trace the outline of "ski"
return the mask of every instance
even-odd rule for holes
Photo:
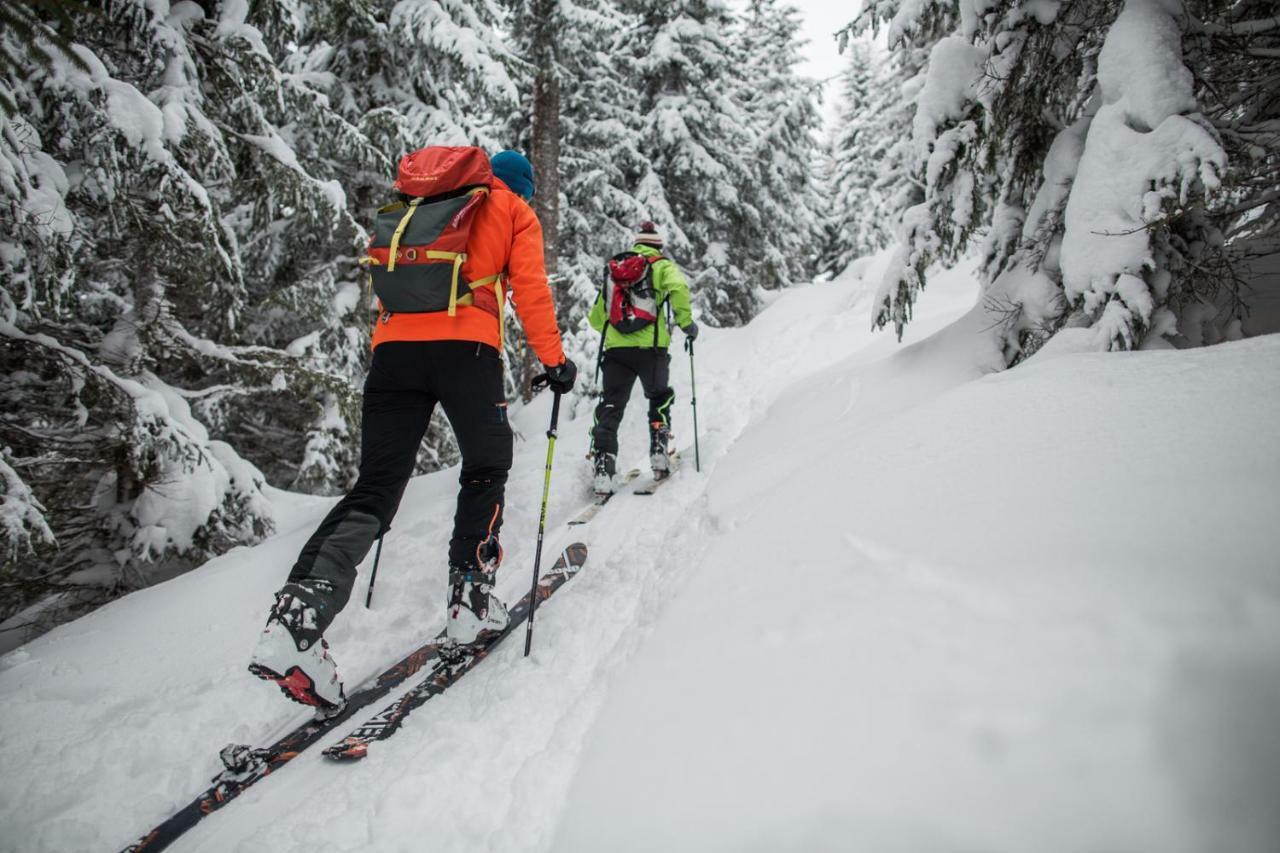
[[[632,494],[645,496],[652,495],[663,485],[672,479],[679,469],[680,455],[677,451],[669,456],[671,468],[664,476],[660,478],[655,475],[651,481],[636,489]]]
[[[249,787],[295,758],[304,750],[322,738],[360,709],[382,697],[419,671],[437,656],[444,641],[444,632],[387,669],[357,686],[340,710],[328,716],[314,718],[296,727],[264,749],[244,744],[230,744],[218,753],[225,769],[212,778],[212,784],[184,807],[125,849],[124,853],[137,853],[163,850],[204,817],[221,808]]]
[[[620,491],[627,485],[639,477],[641,473],[639,469],[632,469],[621,475],[616,491],[605,494],[597,494],[592,503],[567,523],[571,526],[586,524]]]
[[[397,731],[411,712],[444,691],[481,662],[508,636],[526,621],[530,613],[531,594],[527,594],[509,610],[509,621],[505,628],[473,645],[441,650],[438,662],[426,678],[400,696],[397,700],[370,718],[339,742],[325,749],[322,754],[332,760],[349,762],[364,758],[373,742],[386,739]],[[582,543],[574,543],[565,548],[547,574],[540,580],[536,591],[540,605],[583,567],[587,556],[587,546]]]

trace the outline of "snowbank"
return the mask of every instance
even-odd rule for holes
[[[910,851],[1271,851],[1280,837],[1280,573],[1277,561],[1280,466],[1273,425],[1280,420],[1280,336],[1186,352],[1062,355],[936,393],[970,366],[965,321],[870,368],[838,364],[784,397],[731,450],[708,488],[708,514],[718,535],[639,653],[608,692],[571,790],[553,850],[843,850]]]

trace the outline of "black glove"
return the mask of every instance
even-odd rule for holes
[[[689,340],[695,340],[697,337],[699,332],[699,328],[696,322],[690,321],[690,323],[681,329]]]
[[[567,360],[559,365],[552,367],[546,367],[546,372],[534,378],[531,383],[532,389],[536,392],[548,387],[558,394],[566,394],[572,391],[576,380],[577,370],[575,363],[571,360]]]

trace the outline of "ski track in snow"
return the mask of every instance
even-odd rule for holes
[[[513,641],[449,692],[409,718],[404,730],[355,767],[321,767],[308,786],[264,785],[243,796],[253,807],[234,827],[209,821],[193,830],[179,849],[257,851],[299,849],[406,851],[421,849],[420,827],[429,826],[432,850],[547,850],[585,737],[615,671],[629,660],[665,607],[698,565],[707,542],[720,531],[702,493],[715,465],[740,434],[794,378],[852,354],[872,340],[864,311],[849,312],[864,294],[849,286],[817,286],[789,292],[749,330],[713,331],[698,346],[701,474],[694,473],[694,453],[684,452],[681,472],[653,498],[620,494],[585,528],[567,529],[562,525],[586,498],[589,481],[585,460],[591,407],[579,400],[575,419],[561,425],[554,473],[551,550],[581,536],[592,549],[587,569],[551,603],[537,623],[532,662],[522,660],[520,643]],[[502,589],[512,601],[528,584],[545,425],[550,401],[542,399],[519,413],[517,427],[526,438],[511,485]],[[622,426],[620,469],[647,466],[643,399],[637,389]],[[691,434],[687,358],[673,346],[672,381],[683,404],[675,415],[676,442],[684,449]],[[970,307],[976,291],[966,275],[953,273],[939,285],[938,303],[954,312]],[[432,534],[415,532],[414,541],[443,541],[448,524],[439,524]],[[272,825],[272,815],[290,813],[289,821]],[[316,755],[301,761],[322,764]]]
[[[375,703],[300,757],[204,821],[171,848],[178,851],[443,851],[841,849],[853,832],[877,850],[1022,850],[1091,814],[1096,828],[1059,837],[1085,842],[1074,849],[1190,851],[1178,821],[1163,789],[1146,799],[1125,789],[1151,781],[1133,696],[1167,689],[1153,678],[1127,683],[1167,655],[1159,631],[1070,590],[1072,579],[1029,578],[1017,571],[1019,540],[994,549],[1006,563],[974,573],[991,533],[941,526],[938,543],[911,541],[909,520],[877,517],[876,490],[822,482],[824,473],[853,470],[886,480],[905,454],[948,468],[963,489],[964,457],[927,432],[932,400],[980,377],[991,360],[973,306],[977,289],[965,268],[934,276],[907,335],[930,346],[905,348],[868,328],[869,295],[887,258],[882,255],[859,279],[786,291],[744,330],[706,330],[697,347],[702,473],[688,451],[679,474],[654,497],[619,495],[585,528],[564,526],[587,499],[590,402],[573,400],[562,416],[543,562],[576,538],[591,547],[587,569],[538,613],[532,658],[522,658],[523,630],[448,692],[411,714],[398,734],[353,766],[327,763],[319,751],[389,700]],[[268,605],[302,543],[331,501],[277,494],[281,534],[255,548],[234,551],[183,577],[127,597],[0,659],[0,759],[13,771],[0,778],[0,851],[119,849],[191,799],[219,768],[216,751],[231,740],[263,745],[307,715],[243,670]],[[436,632],[443,621],[444,557],[456,489],[456,469],[415,479],[386,540],[373,611],[363,609],[365,561],[353,600],[328,633],[343,677],[354,685]],[[516,413],[517,455],[509,486],[500,593],[511,602],[529,587],[550,401],[545,396]],[[621,464],[646,468],[645,402],[637,389],[623,423]],[[672,347],[678,445],[692,438],[687,357]],[[1164,730],[1193,740],[1222,709],[1206,698],[1171,715]],[[1184,684],[1239,687],[1212,658],[1191,656],[1175,670]],[[1241,596],[1257,636],[1278,640],[1276,599]],[[1011,804],[1008,820],[989,825],[994,800],[1019,790],[1063,793],[1059,802]],[[863,602],[848,623],[778,602]],[[1018,749],[1046,730],[1065,739],[1060,762]],[[1088,690],[1084,718],[1046,719],[1044,707]],[[1197,586],[1170,594],[1164,619],[1189,618]],[[1120,783],[1100,802],[1098,768],[1113,767]],[[1036,418],[1055,416],[1053,397],[1027,401]],[[1072,787],[1056,777],[1076,761],[1085,784]],[[946,501],[922,486],[920,517]],[[950,422],[961,437],[981,428],[981,417]],[[1206,747],[1183,757],[1193,768],[1217,757]],[[1118,649],[1123,653],[1105,669],[1081,664]],[[842,733],[830,749],[813,733],[825,725]],[[771,705],[753,678],[777,676]],[[814,512],[808,482],[831,498]],[[911,743],[876,748],[905,731],[918,733]],[[911,776],[937,754],[933,779]],[[864,682],[853,689],[838,676],[855,670]],[[1028,648],[1060,668],[1029,664]],[[990,394],[1024,380],[1014,370]],[[794,715],[797,730],[763,715]],[[789,785],[779,802],[769,778]],[[841,670],[823,666],[837,648]],[[774,738],[748,749],[761,729]],[[970,657],[949,650],[960,636]],[[705,626],[722,623],[732,642]],[[1034,434],[1018,449],[1036,452]],[[1092,723],[1112,726],[1096,739]]]
[[[174,850],[419,849],[417,827],[430,822],[435,850],[535,849],[546,840],[574,767],[574,758],[612,670],[628,658],[643,630],[697,560],[698,539],[708,522],[698,511],[701,490],[718,457],[788,379],[866,345],[865,316],[848,314],[861,292],[851,287],[817,286],[780,295],[791,310],[773,310],[757,330],[708,330],[697,351],[703,474],[693,473],[693,458],[656,499],[621,495],[584,530],[563,525],[588,497],[587,449],[591,403],[575,399],[562,416],[549,514],[546,554],[581,537],[592,547],[588,569],[554,600],[536,626],[534,655],[525,662],[515,639],[462,682],[408,719],[403,730],[358,766],[330,766],[319,759],[323,742],[210,817],[174,845]],[[309,715],[243,671],[272,595],[330,500],[276,493],[280,533],[254,549],[236,549],[187,576],[135,593],[0,658],[0,753],[9,767],[42,768],[40,773],[5,774],[0,784],[0,850],[120,849],[196,795],[220,768],[216,751],[230,741],[264,745]],[[360,607],[372,554],[365,560],[352,602],[328,632],[343,678],[354,685],[440,629],[445,591],[443,561],[456,491],[456,468],[411,482],[383,551],[373,611]],[[549,402],[545,396],[516,414],[517,454],[509,486],[501,594],[514,601],[529,585]],[[621,430],[623,462],[647,469],[643,397],[636,390]],[[687,357],[673,346],[672,376],[680,401],[674,428],[682,448],[691,436]],[[382,791],[362,804],[375,778],[388,780]],[[961,276],[959,303],[973,298]],[[521,827],[519,839],[504,835],[506,826]]]

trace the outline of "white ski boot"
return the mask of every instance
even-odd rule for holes
[[[510,621],[506,606],[492,593],[492,585],[504,553],[495,535],[491,536],[477,547],[477,566],[450,569],[450,594],[446,630],[447,639],[456,644],[467,645],[475,642],[488,634],[502,631]]]
[[[252,654],[248,669],[255,676],[276,683],[287,696],[297,702],[317,708],[320,714],[331,714],[341,710],[345,704],[343,685],[338,675],[336,665],[328,650],[328,644],[316,629],[316,610],[287,588],[276,595],[276,602]]]

